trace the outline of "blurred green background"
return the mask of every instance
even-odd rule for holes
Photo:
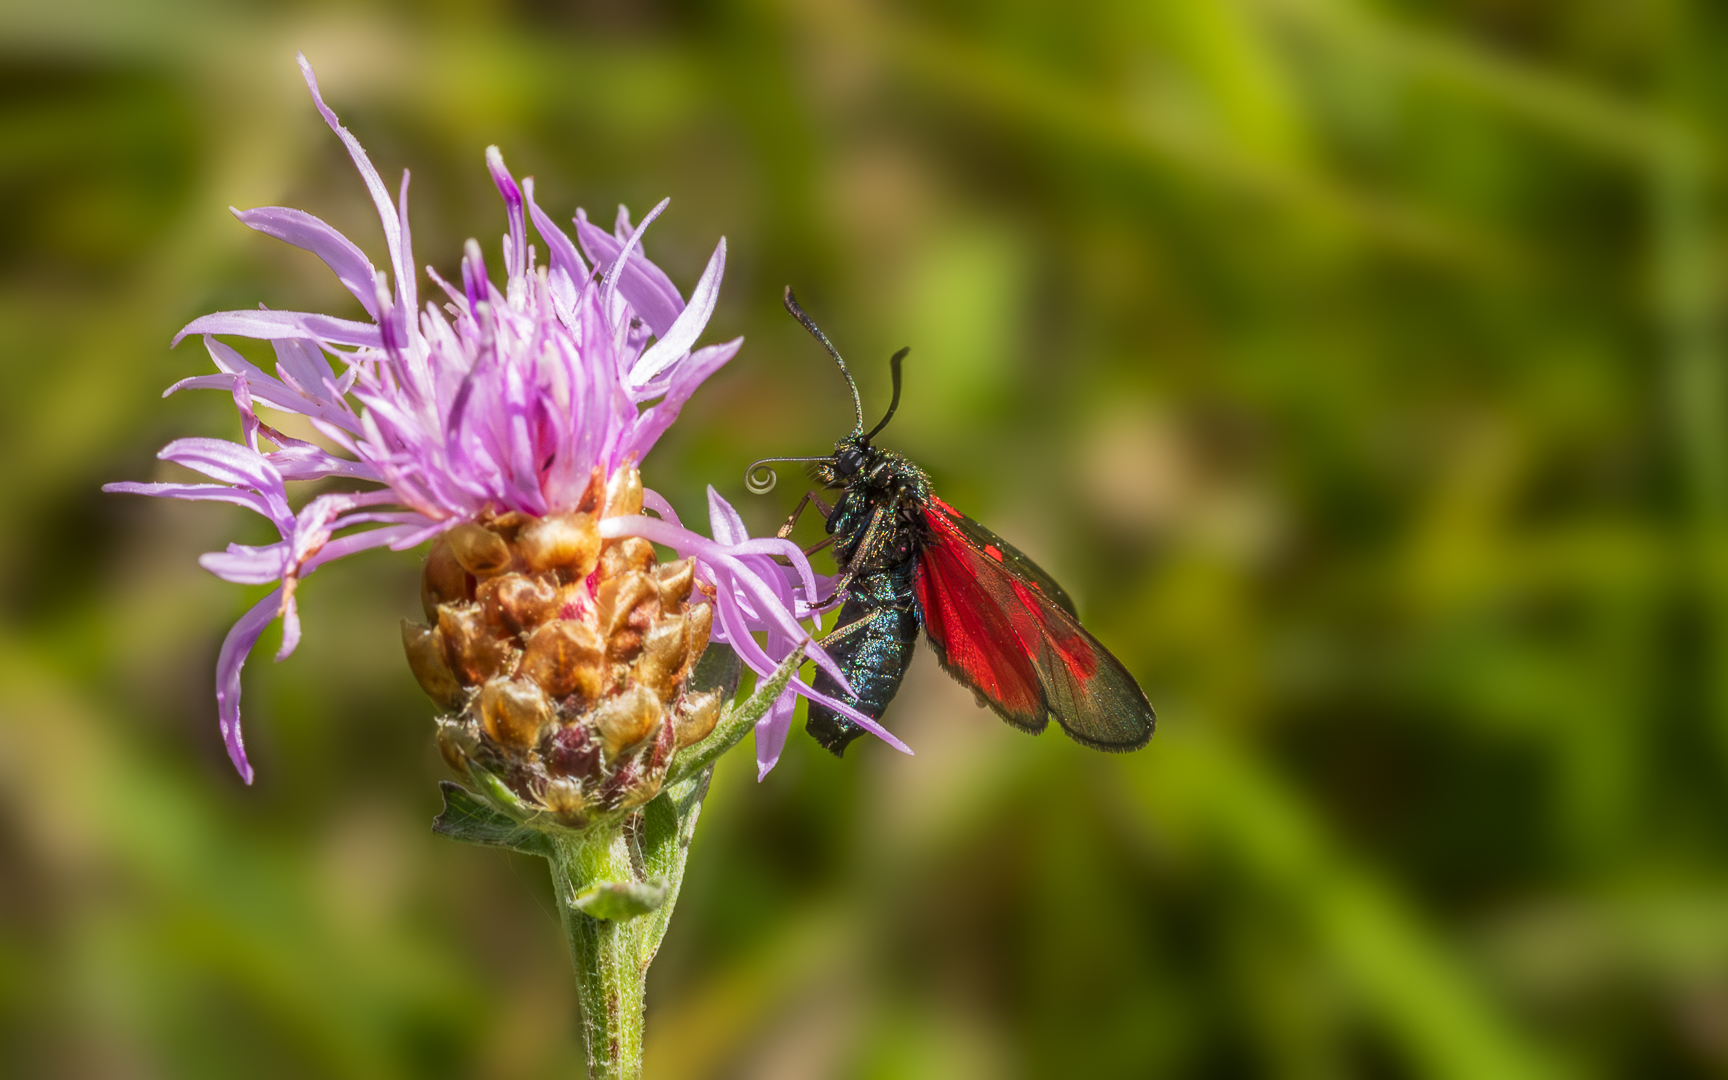
[[[226,207],[289,204],[323,215],[380,258],[383,245],[360,183],[310,105],[292,59],[301,48],[387,178],[412,168],[416,252],[450,275],[468,235],[495,251],[504,218],[481,161],[493,141],[559,219],[673,198],[647,247],[687,291],[720,233],[732,255],[709,341],[747,334],[746,350],[697,395],[646,477],[698,524],[710,482],[768,530],[799,491],[747,496],[741,473],[757,456],[821,452],[851,423],[840,380],[777,303],[788,282],[854,362],[872,415],[886,404],[886,355],[910,343],[906,402],[884,441],[921,461],[945,497],[1041,559],[1149,691],[1162,725],[1149,749],[1119,758],[1009,731],[922,657],[888,718],[918,756],[863,742],[837,762],[800,735],[760,786],[746,752],[722,763],[650,993],[651,1078],[1720,1076],[1728,1072],[1728,402],[1722,320],[1728,24],[1721,6],[1683,0],[1031,0],[653,2],[215,3],[0,2],[0,887],[0,1074],[33,1077],[568,1077],[580,1073],[570,980],[542,865],[433,837],[441,764],[395,626],[417,608],[414,559],[373,552],[305,585],[306,643],[280,666],[268,634],[246,676],[247,731],[259,782],[244,788],[221,754],[210,683],[220,637],[253,597],[198,570],[197,553],[267,536],[242,510],[99,495],[102,481],[157,477],[154,450],[176,434],[238,434],[223,394],[157,395],[209,360],[168,337],[198,313],[257,304],[359,314],[317,260],[240,227]]]

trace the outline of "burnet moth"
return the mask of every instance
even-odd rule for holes
[[[852,393],[857,421],[853,431],[838,441],[831,456],[760,459],[746,470],[747,487],[760,495],[776,486],[772,462],[805,462],[813,479],[841,495],[831,508],[812,490],[802,498],[778,534],[787,537],[806,507],[813,502],[826,519],[829,538],[809,550],[831,544],[840,573],[830,601],[844,600],[837,623],[824,645],[845,673],[855,693],[847,698],[833,678],[819,670],[814,687],[878,720],[898,690],[922,626],[944,669],[1012,726],[1038,734],[1053,717],[1068,735],[1089,748],[1125,752],[1145,746],[1154,731],[1155,713],[1132,675],[1079,623],[1071,598],[1053,578],[1010,544],[934,495],[925,472],[902,455],[871,445],[898,408],[906,348],[892,356],[893,398],[884,418],[866,434],[857,388],[841,356],[786,288],[784,306],[834,358]],[[838,756],[864,729],[812,701],[806,726],[811,736]]]

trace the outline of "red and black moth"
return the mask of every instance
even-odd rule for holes
[[[878,720],[894,696],[912,657],[921,626],[945,669],[1012,726],[1037,734],[1054,718],[1075,741],[1100,750],[1129,751],[1146,745],[1155,727],[1155,713],[1132,675],[1079,623],[1072,600],[1053,578],[1005,540],[935,496],[923,471],[903,456],[870,443],[892,417],[900,399],[903,349],[892,358],[893,400],[883,420],[866,434],[856,386],[839,353],[786,289],[785,306],[833,356],[852,391],[858,424],[837,442],[832,456],[761,459],[748,469],[747,485],[760,494],[775,486],[770,461],[806,461],[815,480],[841,494],[831,508],[812,490],[801,499],[779,535],[788,536],[805,507],[814,503],[826,519],[829,538],[811,550],[830,544],[841,572],[832,598],[844,603],[825,647],[845,672],[854,694],[846,696],[834,679],[818,671],[815,687]],[[837,756],[864,729],[812,701],[806,730]]]

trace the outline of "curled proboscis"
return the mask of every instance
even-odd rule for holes
[[[778,479],[776,471],[765,461],[759,461],[752,464],[747,470],[745,478],[746,487],[753,494],[766,494],[775,488]]]

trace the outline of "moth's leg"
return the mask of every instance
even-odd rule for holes
[[[888,608],[879,608],[853,622],[836,628],[818,640],[818,644],[826,647],[843,639],[863,628],[876,619],[892,610]]]
[[[812,605],[809,610],[813,614],[819,616],[825,616],[843,604],[847,598],[845,594],[838,592],[831,592],[828,596]]]
[[[782,539],[787,538],[793,530],[802,513],[812,498],[814,493],[808,490],[798,502],[786,521],[777,531],[776,537]]]
[[[870,521],[853,557],[841,575],[835,580],[833,590],[830,595],[830,601],[843,597],[853,577],[859,569],[867,566],[875,553],[878,536],[883,533],[882,525],[887,511],[885,507],[879,505],[873,513]]]
[[[836,538],[833,534],[830,535],[806,548],[802,549],[804,555],[808,556],[814,554],[833,543]]]
[[[783,539],[789,536],[807,505],[813,502],[825,520],[832,516],[832,507],[827,504],[812,490],[807,490],[783,525],[776,533],[777,538]]]

